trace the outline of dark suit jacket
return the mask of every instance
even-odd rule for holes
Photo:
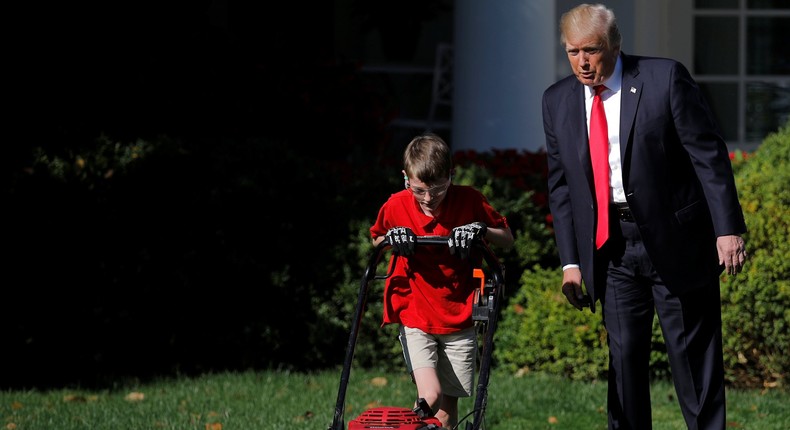
[[[626,197],[654,267],[670,289],[678,293],[721,274],[715,241],[717,236],[744,233],[746,229],[738,198],[726,145],[718,130],[713,116],[699,88],[683,65],[670,59],[630,56],[621,53],[623,69],[619,132],[623,180]],[[555,234],[562,264],[576,263],[580,265],[585,285],[594,302],[602,290],[604,270],[594,271],[595,257],[594,249],[595,201],[587,132],[583,87],[572,74],[551,86],[544,92],[542,108],[549,170],[548,183]]]

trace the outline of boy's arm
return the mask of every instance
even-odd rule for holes
[[[488,242],[494,245],[505,249],[509,248],[513,245],[514,241],[511,229],[508,227],[501,228],[489,227],[488,226],[485,238]]]

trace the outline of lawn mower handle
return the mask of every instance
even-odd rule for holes
[[[475,241],[474,246],[483,251],[483,257],[486,263],[492,270],[492,274],[493,280],[496,285],[504,284],[504,276],[503,272],[504,268],[490,249],[488,245],[485,241]],[[385,240],[378,244],[375,250],[372,254],[363,276],[365,282],[375,279],[385,279],[392,275],[395,265],[391,263],[389,272],[385,275],[376,275],[375,270],[385,249],[391,245]],[[417,236],[415,244],[418,246],[449,246],[449,236]],[[400,257],[395,254],[395,258]]]

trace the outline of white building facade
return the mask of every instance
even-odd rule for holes
[[[602,2],[614,10],[623,36],[623,51],[630,54],[676,58],[687,66],[705,93],[731,150],[751,151],[757,147],[764,137],[786,123],[790,117],[790,52],[785,49],[790,39],[790,0],[621,0]],[[544,144],[541,113],[542,92],[556,80],[570,73],[568,61],[559,43],[558,22],[561,14],[580,2],[564,0],[455,0],[453,17],[454,41],[453,97],[451,139],[454,150],[522,149],[532,151],[542,150]]]

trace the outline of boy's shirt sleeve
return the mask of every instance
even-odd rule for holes
[[[385,226],[385,218],[387,207],[387,203],[384,203],[379,210],[377,217],[374,223],[370,228],[370,233],[373,240],[381,236],[384,236],[389,229]]]

